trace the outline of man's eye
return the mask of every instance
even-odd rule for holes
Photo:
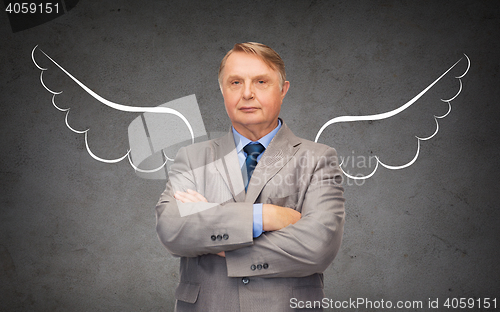
[[[238,85],[241,83],[238,81],[233,81],[232,84],[234,85]]]
[[[266,82],[262,80],[259,80],[258,82],[259,84],[263,84]]]

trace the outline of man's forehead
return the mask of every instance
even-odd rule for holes
[[[226,76],[251,75],[260,76],[278,74],[276,70],[267,64],[260,56],[248,53],[237,51],[239,52],[233,52],[227,59],[224,72]]]

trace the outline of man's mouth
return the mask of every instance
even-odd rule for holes
[[[244,112],[248,112],[248,113],[256,111],[258,108],[250,106],[244,106],[239,109],[239,110]]]

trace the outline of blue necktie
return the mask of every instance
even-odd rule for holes
[[[247,156],[245,161],[247,172],[248,181],[247,186],[249,182],[255,168],[257,164],[257,159],[260,154],[265,150],[265,147],[261,144],[259,143],[255,144],[251,144],[251,143],[246,145],[243,149]]]

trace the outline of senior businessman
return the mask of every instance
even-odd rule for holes
[[[180,280],[175,293],[177,311],[256,311],[260,312],[293,311],[291,301],[321,301],[323,297],[323,273],[336,256],[341,244],[345,214],[341,172],[335,150],[327,146],[296,137],[279,116],[282,102],[291,84],[286,79],[284,63],[278,54],[266,45],[250,42],[235,45],[222,60],[219,71],[219,82],[226,110],[232,124],[230,131],[224,137],[191,145],[180,149],[169,172],[169,179],[156,207],[158,237],[172,255],[180,257]]]

